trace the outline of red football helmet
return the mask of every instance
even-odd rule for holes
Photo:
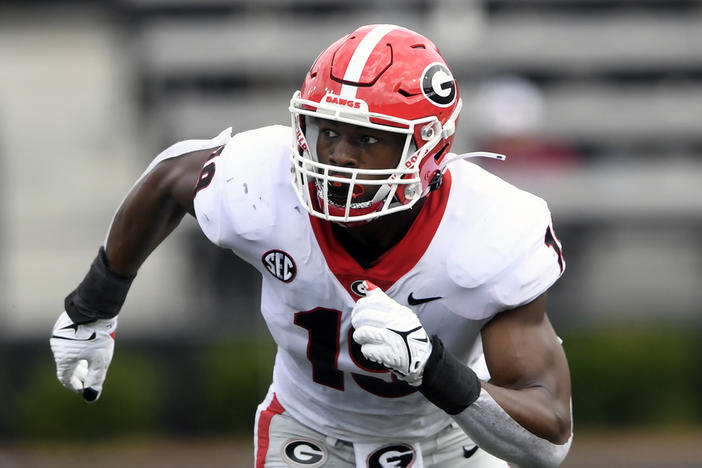
[[[292,166],[294,176],[293,185],[301,202],[311,214],[327,220],[345,223],[370,220],[383,215],[411,208],[418,200],[440,185],[462,104],[455,79],[435,45],[424,36],[402,27],[382,24],[364,26],[338,40],[318,56],[308,73],[301,89],[292,96],[290,108],[294,131]],[[344,168],[320,163],[316,156],[316,133],[309,117],[328,119],[408,135],[397,167],[379,170]],[[330,185],[347,184],[345,205],[332,201],[328,196]],[[354,195],[363,191],[363,185],[379,186],[372,199],[361,202],[353,202]]]

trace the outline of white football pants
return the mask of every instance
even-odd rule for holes
[[[327,436],[303,425],[289,415],[274,397],[272,402],[259,405],[256,415],[254,440],[255,444],[255,468],[282,468],[292,467],[315,468],[319,467],[330,468],[428,468],[508,468],[507,463],[489,454],[481,449],[455,424],[450,425],[431,437],[417,441],[399,441],[392,439],[378,441],[377,444],[355,444]]]

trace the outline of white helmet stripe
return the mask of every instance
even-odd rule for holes
[[[369,58],[372,52],[383,37],[391,31],[398,28],[394,25],[384,24],[377,26],[368,32],[365,37],[361,40],[350,61],[344,75],[344,81],[358,82]],[[347,99],[355,99],[357,90],[357,87],[343,84],[340,92],[340,96]]]

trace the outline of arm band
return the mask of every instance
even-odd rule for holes
[[[491,454],[512,464],[522,467],[533,467],[544,468],[557,467],[565,458],[569,451],[573,439],[572,426],[570,438],[563,444],[554,444],[529,432],[504,411],[486,390],[482,389],[478,399],[472,404],[459,414],[453,415],[453,419],[474,442],[480,447]]]
[[[65,298],[65,310],[74,323],[86,323],[98,319],[107,319],[115,317],[119,312],[124,302],[132,282],[136,275],[130,276],[124,276],[116,273],[108,268],[105,249],[100,247],[98,254],[85,277],[78,287]]]
[[[445,349],[443,344],[437,335],[431,336],[432,350],[424,369],[422,380],[419,390],[428,400],[451,415],[458,414],[475,401],[480,394],[481,388],[480,381],[475,372]]]

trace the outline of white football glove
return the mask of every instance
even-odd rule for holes
[[[368,280],[364,281],[367,292],[366,296],[358,300],[352,312],[352,325],[356,328],[352,338],[361,346],[361,351],[367,359],[381,364],[393,371],[400,379],[415,387],[421,385],[424,367],[432,349],[431,343],[416,314],[408,308],[396,302],[375,285]]]
[[[96,401],[100,396],[108,368],[113,356],[114,346],[114,334],[117,327],[117,318],[107,319],[100,319],[84,324],[75,324],[64,311],[55,323],[50,340],[50,344],[56,364],[58,380],[67,388],[81,394],[86,401],[91,402]]]

